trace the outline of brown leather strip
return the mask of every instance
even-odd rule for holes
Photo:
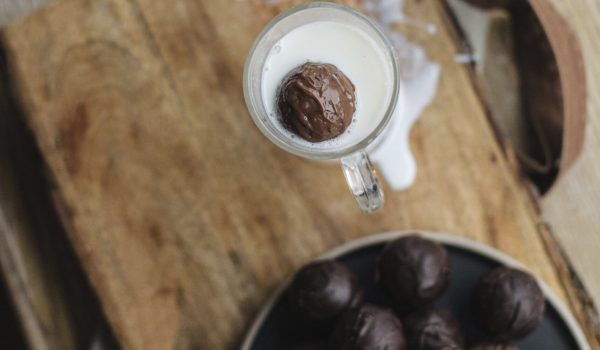
[[[525,2],[518,0],[466,0],[475,5],[487,9],[499,7],[508,9],[513,16],[517,57],[521,72],[523,97],[525,101],[523,108],[524,116],[528,118],[532,128],[532,150],[515,150],[522,168],[538,186],[545,193],[560,175],[565,173],[579,155],[583,147],[585,131],[586,97],[586,82],[583,59],[577,38],[564,17],[546,0],[529,0],[532,12]],[[519,56],[519,51],[528,51]]]
[[[564,103],[563,143],[559,176],[569,168],[581,152],[583,145],[585,133],[586,96],[586,82],[584,64],[577,38],[566,21],[547,0],[529,0],[532,6],[538,15],[555,53],[558,64]]]

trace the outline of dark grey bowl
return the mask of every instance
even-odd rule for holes
[[[419,231],[385,233],[366,237],[343,245],[325,254],[322,258],[333,258],[342,262],[356,273],[365,289],[365,301],[377,305],[386,306],[390,304],[375,283],[374,278],[375,259],[385,243],[404,234],[417,232],[426,237],[442,243],[449,251],[452,275],[449,288],[435,304],[440,307],[451,310],[461,323],[468,347],[488,338],[473,317],[469,302],[470,296],[481,275],[493,268],[501,265],[523,268],[516,260],[488,246],[459,237],[445,234]],[[295,345],[316,336],[304,329],[295,326],[288,314],[284,293],[287,283],[285,283],[273,296],[256,318],[239,350],[272,350],[291,349]],[[520,350],[531,350],[548,349],[557,350],[590,349],[581,329],[569,311],[546,285],[540,281],[547,303],[546,311],[541,325],[529,336],[515,343]]]

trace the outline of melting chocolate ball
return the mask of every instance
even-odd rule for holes
[[[311,263],[303,267],[296,273],[288,291],[288,296],[292,311],[302,320],[317,323],[327,323],[335,318],[348,308],[357,306],[362,302],[363,292],[354,274],[342,264],[332,260],[325,260]]]
[[[405,350],[406,346],[401,322],[391,311],[367,304],[357,309],[353,309],[345,313],[337,325],[330,339],[330,349],[337,350]]]
[[[481,344],[473,347],[469,350],[518,350],[518,348],[512,345],[502,344]]]
[[[535,279],[526,272],[511,268],[499,267],[484,275],[475,293],[475,306],[480,319],[487,331],[501,341],[507,341],[521,338],[531,333],[541,322],[545,307],[545,302],[543,294]]]
[[[416,235],[402,237],[389,243],[383,250],[378,259],[376,279],[385,292],[393,301],[398,309],[402,311],[412,310],[429,303],[444,292],[449,283],[450,273],[448,256],[444,247],[439,244]]]
[[[353,84],[336,66],[329,64],[307,63],[291,71],[284,79],[278,91],[277,104],[282,121],[285,127],[308,141],[315,142],[323,141],[337,137],[345,131],[351,122],[356,109],[355,98],[355,88]]]
[[[404,321],[408,346],[412,350],[443,350],[445,349],[460,350],[464,349],[464,339],[459,324],[449,311],[445,310],[427,309],[415,313],[408,316]]]

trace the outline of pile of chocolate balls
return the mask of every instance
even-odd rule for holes
[[[461,350],[466,348],[460,324],[449,311],[432,307],[432,302],[442,294],[449,285],[450,273],[447,251],[442,245],[416,235],[402,237],[387,244],[378,257],[375,275],[375,280],[391,302],[389,308],[363,303],[363,290],[354,274],[345,265],[333,260],[317,261],[304,266],[295,275],[287,293],[287,301],[294,318],[309,329],[327,329],[328,335],[324,340],[298,345],[294,350]],[[543,317],[545,305],[543,293],[534,278],[526,272],[514,268],[500,267],[485,274],[473,292],[473,309],[481,325],[489,336],[489,343],[479,344],[469,349],[476,350],[516,350],[510,342],[527,336],[539,325]]]

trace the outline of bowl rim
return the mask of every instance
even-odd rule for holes
[[[313,260],[330,259],[335,259],[345,255],[370,246],[388,242],[406,235],[417,234],[442,244],[475,253],[497,262],[502,265],[529,271],[522,263],[505,253],[485,244],[463,237],[445,233],[427,230],[402,230],[400,231],[391,231],[374,234],[352,240],[335,247],[320,255]],[[570,311],[562,301],[546,283],[534,275],[539,284],[546,299],[557,312],[566,325],[581,350],[592,350],[580,326]],[[253,320],[251,325],[244,337],[240,350],[250,350],[258,332],[278,299],[288,286],[292,279],[291,275],[271,294]]]

